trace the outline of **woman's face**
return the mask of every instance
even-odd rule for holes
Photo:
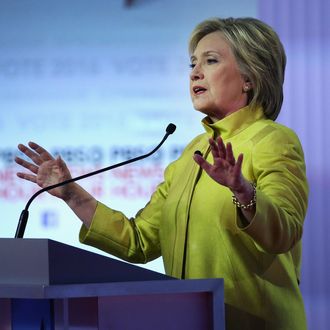
[[[192,70],[190,76],[190,91],[193,104],[195,109],[204,113],[214,120],[219,120],[247,105],[248,97],[245,88],[249,88],[248,83],[240,72],[235,58],[228,43],[223,36],[221,32],[214,32],[207,35],[200,40],[191,57],[191,64]]]

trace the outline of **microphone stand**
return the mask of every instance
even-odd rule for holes
[[[171,123],[167,126],[165,135],[161,141],[153,150],[146,154],[115,164],[92,172],[73,178],[60,182],[56,184],[45,187],[37,191],[28,201],[24,209],[21,213],[15,234],[15,238],[23,238],[29,215],[29,211],[28,210],[30,205],[35,198],[42,193],[50,190],[70,183],[75,182],[94,175],[123,166],[128,164],[148,157],[157,151],[163,144],[170,134],[174,133],[176,126]]]

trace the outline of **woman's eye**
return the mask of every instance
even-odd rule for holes
[[[208,59],[207,60],[208,65],[209,64],[213,64],[218,62],[216,59],[210,58]]]

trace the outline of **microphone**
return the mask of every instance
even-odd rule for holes
[[[171,122],[166,129],[166,133],[160,143],[150,152],[128,160],[109,166],[89,173],[73,178],[60,182],[56,184],[45,187],[37,191],[28,201],[24,209],[21,213],[15,234],[15,238],[23,238],[28,219],[29,213],[28,209],[33,200],[39,195],[44,192],[76,181],[110,170],[123,166],[148,157],[157,151],[162,145],[168,137],[169,135],[173,134],[177,127]]]
[[[203,157],[203,155],[200,150],[197,150],[193,153],[199,155]]]

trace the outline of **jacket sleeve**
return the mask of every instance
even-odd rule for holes
[[[165,169],[164,180],[157,188],[151,197],[150,201],[143,209],[138,212],[134,218],[129,219],[121,212],[110,208],[99,202],[98,203],[91,225],[89,229],[83,225],[80,231],[79,238],[80,242],[90,245],[107,252],[119,258],[130,262],[141,263],[145,263],[151,260],[158,258],[161,254],[159,235],[159,223],[161,219],[162,207],[167,195],[168,190],[171,180],[174,164],[174,162]]]
[[[275,254],[288,252],[301,238],[303,230],[303,224],[307,208],[308,196],[308,187],[305,170],[305,165],[303,152],[299,141],[295,133],[285,127],[280,130],[275,129],[268,134],[260,141],[256,141],[252,150],[252,165],[257,187],[257,196],[256,213],[250,224],[241,229],[253,238],[259,248],[266,252]]]

